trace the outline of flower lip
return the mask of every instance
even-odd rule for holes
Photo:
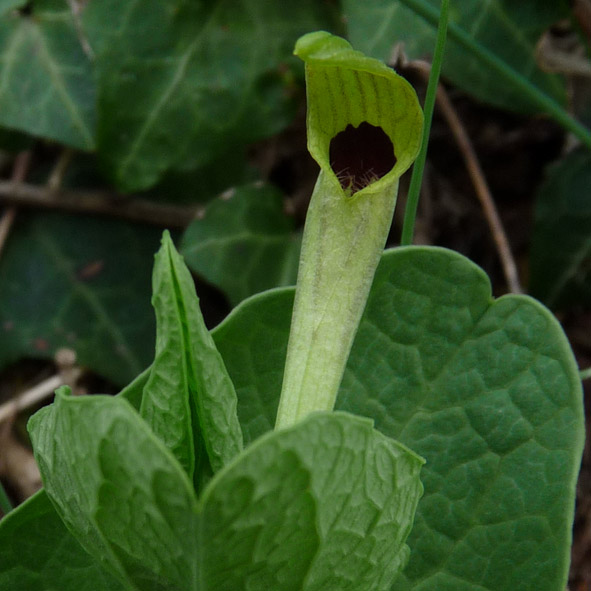
[[[350,124],[342,131],[336,134],[330,141],[329,158],[331,167],[346,194],[352,195],[384,176],[391,171],[397,161],[392,141],[382,128],[363,121],[356,127]]]

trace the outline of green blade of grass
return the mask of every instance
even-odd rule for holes
[[[449,0],[442,0],[436,43],[424,106],[424,122],[422,143],[420,151],[414,164],[411,179],[406,207],[401,240],[401,245],[408,245],[412,244],[416,214],[428,144],[437,88],[442,64],[448,25]]]

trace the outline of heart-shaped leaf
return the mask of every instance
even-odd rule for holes
[[[439,248],[409,247],[386,252],[380,263],[337,399],[337,408],[374,418],[378,429],[422,454],[428,461],[421,475],[426,488],[409,541],[411,552],[410,563],[393,589],[508,591],[518,588],[551,591],[564,588],[568,569],[575,486],[582,450],[584,431],[581,387],[571,349],[556,319],[536,301],[524,296],[506,296],[494,302],[485,272],[459,254]],[[248,441],[272,427],[289,329],[292,290],[284,289],[257,296],[239,306],[213,334],[236,386],[244,435]]]

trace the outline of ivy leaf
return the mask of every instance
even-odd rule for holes
[[[31,17],[16,12],[4,15],[0,20],[0,53],[3,58],[0,64],[0,125],[54,140],[84,150],[90,150],[94,148],[95,94],[93,73],[90,61],[82,49],[68,4],[62,0],[35,0]]]
[[[337,399],[337,408],[375,419],[377,428],[421,454],[428,461],[421,472],[425,490],[409,540],[411,555],[409,564],[393,590],[445,589],[506,591],[521,587],[549,591],[564,588],[567,578],[576,482],[584,438],[581,384],[570,347],[557,321],[543,306],[526,296],[507,296],[493,301],[488,279],[481,269],[457,253],[438,248],[410,247],[386,252],[380,263]],[[273,425],[289,330],[291,290],[285,289],[258,295],[241,304],[213,333],[236,387],[245,440],[251,441]]]
[[[160,251],[156,256],[153,279],[153,303],[157,318],[156,356],[143,391],[140,413],[155,434],[159,436],[176,457],[191,479],[201,477],[195,471],[197,466],[204,463],[216,472],[242,449],[242,435],[236,412],[236,394],[222,360],[205,325],[200,311],[193,280],[181,257],[175,249],[169,234],[165,231]]]
[[[0,0],[0,17],[6,13],[12,10],[19,9],[27,4],[27,0]]]
[[[31,591],[123,591],[126,589],[85,551],[67,529],[57,514],[45,491],[41,490],[1,520],[0,531],[0,588],[8,590]]]
[[[124,222],[89,217],[45,213],[27,214],[23,212],[18,217],[0,261],[0,367],[25,356],[52,358],[59,347],[67,347],[76,351],[79,363],[119,384],[124,384],[145,368],[153,357],[154,323],[149,301],[151,258],[158,242],[159,232],[149,228],[140,228]]]
[[[83,27],[95,52],[99,83],[98,102],[98,149],[105,169],[122,189],[131,191],[152,187],[167,171],[192,169],[205,166],[233,145],[237,150],[248,143],[275,134],[290,121],[294,111],[292,46],[296,38],[310,29],[329,26],[328,11],[322,4],[309,0],[286,4],[280,0],[267,1],[247,0],[239,5],[229,0],[201,3],[184,0],[123,0],[109,0],[87,4],[83,15]]]
[[[562,104],[567,101],[564,79],[542,71],[536,63],[536,45],[540,37],[550,26],[569,15],[568,1],[562,0],[546,3],[532,2],[508,2],[504,0],[465,0],[460,4],[451,6],[448,36],[441,74],[456,86],[482,101],[506,109],[528,113],[538,113],[539,107],[529,101],[519,89],[513,88],[506,78],[480,61],[479,50],[485,49],[519,75],[529,80],[543,92]],[[435,45],[439,0],[401,0],[395,3],[388,0],[368,0],[362,3],[345,0],[343,6],[349,36],[353,45],[365,53],[383,60],[389,60],[395,43],[404,43],[404,50],[410,59],[421,59],[432,54]]]
[[[235,189],[230,196],[225,196],[211,202],[206,208],[203,216],[192,222],[183,235],[181,251],[191,269],[205,279],[225,292],[230,302],[234,306],[247,297],[270,288],[295,284],[297,273],[301,236],[295,232],[294,222],[284,214],[282,194],[274,187],[249,185]]]
[[[534,229],[531,253],[531,293],[553,308],[581,303],[589,303],[591,296],[591,201],[589,195],[589,186],[591,186],[591,155],[588,150],[580,149],[572,152],[548,171],[547,177],[537,196]]]

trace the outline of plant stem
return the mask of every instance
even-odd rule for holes
[[[558,103],[505,63],[481,45],[475,42],[471,36],[454,23],[449,23],[449,36],[479,60],[486,66],[504,78],[526,96],[544,112],[548,114],[565,129],[572,133],[586,146],[591,148],[591,131],[567,113]],[[435,27],[439,20],[439,14],[436,8],[423,0],[402,0],[403,3]]]
[[[402,245],[412,245],[416,215],[420,193],[421,184],[428,146],[431,124],[439,78],[442,64],[448,24],[449,0],[442,0],[441,11],[439,17],[439,23],[431,73],[428,84],[424,108],[424,124],[421,148],[413,167],[405,213],[401,241]]]
[[[276,429],[290,426],[312,411],[332,411],[349,354],[391,223],[398,187],[397,179],[380,191],[346,198],[339,184],[325,172],[321,171],[311,199],[305,226],[295,300],[282,390],[277,416]]]
[[[581,381],[584,381],[588,379],[591,379],[591,367],[589,367],[579,372]]]
[[[0,510],[6,515],[13,510],[13,507],[3,485],[0,480]]]

